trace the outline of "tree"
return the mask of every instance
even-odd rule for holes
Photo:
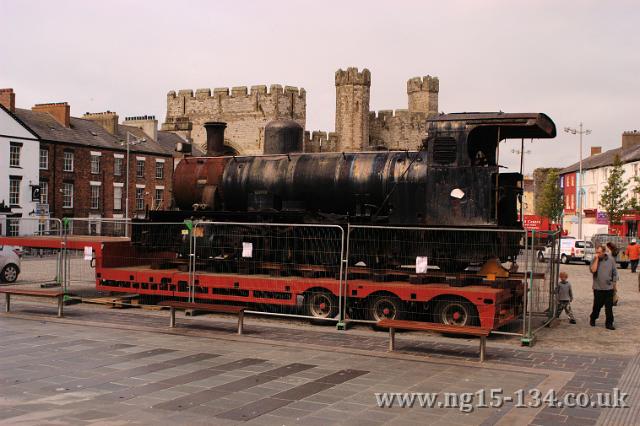
[[[624,172],[620,158],[617,154],[614,159],[613,166],[609,174],[606,187],[603,190],[600,201],[600,206],[604,209],[608,216],[610,224],[620,224],[622,216],[629,206],[625,199],[625,192],[629,182],[623,178]]]
[[[640,201],[639,203],[640,195],[640,177],[636,176],[633,178],[633,182],[635,185],[631,190],[631,195],[629,200],[627,204],[627,209],[630,211],[636,211],[636,212],[640,210]]]
[[[560,221],[564,207],[562,190],[559,184],[559,176],[558,171],[554,169],[550,169],[545,180],[539,203],[537,206],[540,215],[548,218],[557,223]]]

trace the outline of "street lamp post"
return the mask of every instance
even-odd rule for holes
[[[126,172],[125,195],[125,236],[128,237],[129,219],[129,186],[130,164],[130,146],[146,142],[146,138],[139,138],[127,131],[126,138]],[[131,138],[135,138],[133,142],[131,142]]]
[[[582,239],[582,218],[583,214],[582,209],[582,200],[583,174],[582,167],[583,151],[582,147],[583,147],[582,139],[583,135],[589,135],[592,131],[588,129],[583,129],[583,124],[581,121],[579,124],[579,129],[567,127],[563,128],[565,132],[575,135],[575,134],[579,134],[579,181],[577,202],[578,224],[578,239]]]

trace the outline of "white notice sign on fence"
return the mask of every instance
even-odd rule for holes
[[[428,269],[428,257],[424,256],[417,256],[416,259],[416,273],[420,274],[421,273],[426,273]]]
[[[251,242],[243,242],[242,245],[243,243],[242,257],[245,258],[251,258],[252,256],[252,252],[253,246]]]
[[[84,260],[92,260],[93,258],[93,254],[92,247],[90,246],[85,246],[84,249]]]

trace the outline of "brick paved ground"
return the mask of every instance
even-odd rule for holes
[[[578,325],[571,325],[564,319],[539,332],[535,348],[521,348],[518,339],[494,337],[490,340],[487,365],[491,368],[505,368],[536,375],[539,384],[554,376],[554,372],[565,373],[561,380],[555,377],[558,393],[609,391],[618,384],[629,361],[640,350],[640,310],[635,308],[640,299],[637,289],[637,277],[622,269],[620,286],[621,304],[615,309],[617,330],[611,333],[603,328],[603,319],[596,328],[589,327],[587,319],[592,298],[587,268],[582,265],[565,265],[561,268],[569,272],[576,297],[572,307],[578,319]],[[317,349],[336,348],[330,358],[343,360],[358,356],[386,354],[386,335],[361,326],[346,332],[339,332],[330,327],[314,326],[298,321],[249,318],[246,326],[247,336],[239,342],[229,334],[235,320],[217,317],[179,318],[179,324],[190,325],[178,329],[177,333],[195,337],[212,336],[224,340],[225,344],[265,344],[269,347],[311,346]],[[449,384],[468,380],[467,372],[478,368],[466,366],[477,359],[477,343],[473,340],[409,333],[402,333],[398,339],[399,352],[414,356],[427,367],[436,362],[444,362],[448,365],[465,365],[464,374],[458,376]],[[93,325],[83,332],[90,334],[114,333],[111,327],[136,326],[134,333],[136,347],[139,334],[150,330],[167,331],[167,313],[135,310],[117,311],[83,305],[68,307],[67,312],[69,322],[100,323],[111,331],[90,331]],[[546,408],[531,415],[530,409],[524,409],[530,424],[594,424],[602,410],[591,409]],[[44,303],[17,300],[13,309],[29,316],[37,316],[54,311]],[[492,423],[520,410],[513,409],[494,412],[481,420],[478,415],[454,418],[467,424]],[[91,293],[91,285],[81,285],[83,273],[78,273],[78,279],[71,285],[83,292]],[[31,344],[28,333],[16,348],[29,348]],[[297,362],[307,363],[307,355],[296,349]],[[256,417],[254,421],[267,422],[273,412]],[[391,373],[390,366],[396,362],[384,361],[382,369]],[[403,391],[415,391],[408,381],[403,388],[392,388]],[[5,330],[5,317],[0,317],[0,332]],[[38,262],[39,268],[31,268],[50,272],[50,268],[40,268],[46,263]],[[422,409],[416,416],[435,415]],[[169,342],[154,348],[167,349]],[[46,326],[60,325],[54,321],[48,321]],[[6,421],[11,423],[18,417],[10,417]],[[24,356],[23,352],[14,354],[17,358]],[[171,343],[175,336],[165,336]],[[29,407],[43,402],[29,402]],[[424,376],[425,383],[429,383],[429,376]],[[111,336],[112,341],[119,341],[117,337]],[[130,337],[123,342],[131,343]],[[352,380],[365,380],[359,377]]]
[[[178,317],[178,330],[168,330],[168,313],[137,310],[108,310],[101,307],[82,305],[68,306],[64,320],[52,319],[53,305],[21,300],[14,304],[15,313],[0,317],[3,333],[1,355],[8,363],[0,369],[3,405],[12,407],[5,421],[26,420],[38,425],[46,419],[57,422],[72,415],[81,423],[90,423],[109,414],[110,420],[130,420],[140,416],[150,421],[165,420],[205,421],[201,416],[215,416],[215,423],[244,422],[247,413],[264,413],[250,420],[251,424],[339,423],[348,424],[362,419],[399,424],[418,424],[425,418],[455,424],[492,424],[514,416],[520,424],[595,424],[601,410],[545,408],[541,410],[505,408],[501,410],[485,409],[467,415],[456,410],[376,409],[373,391],[471,391],[503,386],[507,393],[519,388],[554,387],[561,394],[570,391],[581,392],[612,391],[630,359],[626,356],[579,353],[513,347],[499,342],[489,342],[488,362],[482,367],[477,362],[477,346],[474,340],[434,337],[407,333],[398,337],[399,359],[386,357],[386,334],[359,329],[341,333],[330,327],[314,326],[298,327],[276,322],[270,325],[247,318],[246,336],[234,336],[234,319],[208,316],[190,318]],[[275,371],[251,380],[289,383],[306,387],[284,394],[288,398],[300,391],[300,402],[322,402],[322,406],[288,403],[284,407],[276,393],[295,388],[260,384],[254,390],[235,389],[249,382],[227,384],[247,377],[244,364],[237,376],[235,370],[220,374],[211,364],[227,364],[245,359],[260,359],[255,362],[272,368],[252,371],[256,374]],[[344,369],[368,372],[336,387],[325,388],[325,384],[305,384],[322,376],[305,377],[317,367],[327,376]],[[217,377],[214,382],[199,383],[202,372],[192,377],[185,374],[203,370]],[[176,361],[171,360],[201,353],[219,355],[212,358]],[[281,374],[290,363],[296,371],[284,379],[271,379],[271,375]],[[52,417],[25,417],[25,410]],[[365,388],[351,387],[360,383],[369,384]],[[36,360],[23,361],[25,354]],[[22,316],[39,321],[25,321]],[[119,356],[138,354],[123,359]],[[307,380],[292,380],[302,376]]]

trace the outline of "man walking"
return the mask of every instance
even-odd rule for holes
[[[615,330],[613,312],[613,298],[618,276],[615,260],[607,254],[605,246],[598,246],[596,250],[596,256],[590,267],[593,277],[593,285],[594,299],[592,312],[590,318],[590,325],[594,327],[597,319],[603,306],[605,307],[605,314],[606,318],[605,323],[606,328],[610,330]]]
[[[630,261],[631,273],[635,273],[640,259],[640,245],[637,244],[635,238],[632,238],[629,245],[627,247],[625,253],[628,257]]]

